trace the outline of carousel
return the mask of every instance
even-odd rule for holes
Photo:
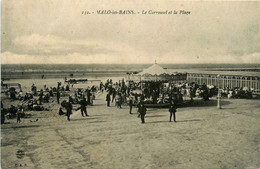
[[[145,69],[141,72],[137,73],[128,73],[126,80],[128,83],[129,87],[133,89],[131,92],[135,97],[135,98],[139,100],[143,100],[145,105],[148,107],[168,107],[170,103],[170,100],[173,99],[177,101],[177,102],[181,102],[181,96],[179,96],[172,86],[172,84],[180,82],[186,81],[187,76],[186,72],[185,74],[181,73],[176,73],[178,72],[173,73],[163,68],[156,63],[149,67],[150,68]]]

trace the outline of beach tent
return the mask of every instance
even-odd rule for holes
[[[159,65],[155,63],[156,64],[154,64],[146,69],[143,70],[143,71],[136,74],[128,74],[127,78],[127,81],[139,81],[139,82],[143,81],[160,82],[178,81],[182,80],[186,80],[187,76],[187,74],[179,73],[172,73],[163,68]]]

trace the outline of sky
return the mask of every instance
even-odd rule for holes
[[[84,0],[8,0],[3,0],[1,11],[1,64],[100,64],[119,64],[154,63],[156,59],[156,63],[181,64],[190,63],[194,64],[215,63],[239,63],[243,64],[252,63],[260,63],[260,2],[208,2],[196,1],[190,2],[186,1],[182,2],[178,1],[144,1],[134,0],[130,2],[119,0],[113,0],[109,1],[101,0],[91,2]],[[97,10],[134,10],[135,15],[108,15],[97,14]],[[178,15],[164,14],[142,14],[143,9],[145,11],[177,11]],[[180,10],[190,11],[189,15],[178,14]],[[83,16],[82,11],[89,11],[91,14]]]

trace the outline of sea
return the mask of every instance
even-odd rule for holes
[[[57,85],[57,82],[62,82],[63,85],[65,85],[65,78],[69,79],[78,78],[84,78],[89,80],[89,84],[85,84],[90,86],[100,84],[95,81],[98,80],[104,82],[108,79],[112,79],[114,81],[123,80],[127,75],[127,73],[139,72],[147,68],[153,64],[1,64],[1,79],[3,83],[18,83],[22,85],[22,90],[26,91],[30,91],[30,88],[33,83],[39,88],[43,88],[45,84],[48,87]],[[158,64],[165,69],[169,69],[174,70],[177,72],[183,73],[196,70],[215,71],[241,71],[260,72],[260,64]]]
[[[75,77],[73,78],[94,77],[103,77],[120,76],[124,75],[128,72],[139,72],[153,64],[1,64],[1,76],[2,80],[15,79],[31,79],[54,78],[68,78]],[[260,71],[260,64],[158,64],[162,67],[166,69],[174,69],[178,72],[187,72],[190,70],[196,70],[219,71]]]

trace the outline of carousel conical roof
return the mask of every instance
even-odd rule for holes
[[[160,66],[157,64],[153,64],[153,65],[139,73],[137,74],[142,75],[148,74],[151,75],[156,75],[167,74],[168,72]]]

